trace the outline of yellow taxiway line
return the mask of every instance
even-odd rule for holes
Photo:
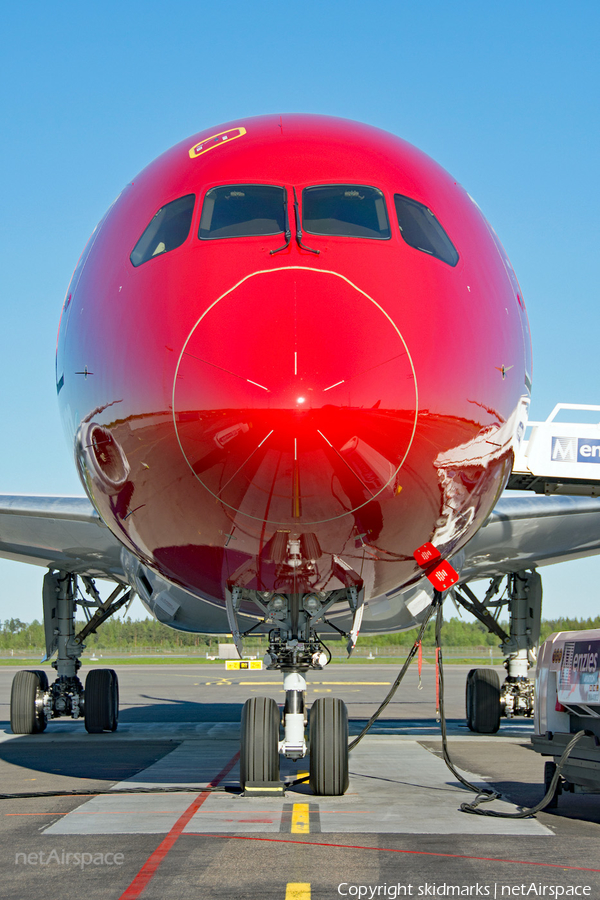
[[[311,887],[310,883],[287,883],[285,900],[311,900]]]
[[[309,817],[309,803],[298,803],[293,804],[291,824],[291,834],[307,834],[310,832]]]

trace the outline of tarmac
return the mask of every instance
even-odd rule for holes
[[[414,665],[385,714],[350,755],[350,788],[343,797],[316,797],[306,783],[287,788],[284,797],[243,798],[239,789],[239,725],[242,703],[250,696],[263,695],[284,702],[280,678],[274,671],[226,672],[222,663],[213,665],[150,665],[117,667],[121,693],[120,725],[115,734],[87,735],[81,721],[55,720],[42,735],[12,736],[8,723],[10,684],[17,667],[0,668],[0,792],[7,793],[55,791],[59,795],[0,801],[2,897],[19,899],[42,895],[49,898],[172,898],[317,900],[336,897],[461,896],[600,896],[600,796],[562,794],[558,809],[524,819],[471,816],[459,808],[476,796],[460,784],[443,762],[436,711],[433,666],[424,666],[421,690]],[[470,734],[463,719],[464,687],[468,666],[446,666],[448,728],[451,757],[463,776],[480,788],[496,788],[503,796],[492,808],[505,814],[536,803],[543,794],[543,759],[530,749],[531,720],[503,720],[498,736]],[[341,697],[348,705],[351,735],[358,732],[388,691],[398,667],[376,663],[365,665],[332,665],[309,680],[308,702],[327,694]],[[296,763],[282,760],[282,780],[289,782],[309,771],[306,758]],[[68,796],[71,790],[104,791],[94,796]],[[151,793],[122,793],[149,787],[160,791]]]

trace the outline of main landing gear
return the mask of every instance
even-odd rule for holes
[[[279,755],[297,761],[309,754],[310,786],[315,794],[337,796],[344,794],[348,787],[348,716],[345,704],[338,698],[318,698],[308,712],[306,705],[306,675],[309,670],[322,670],[331,657],[314,629],[317,622],[326,623],[325,614],[332,606],[348,603],[353,614],[352,630],[347,636],[349,654],[355,645],[362,614],[362,585],[351,584],[348,588],[335,591],[286,594],[255,592],[234,588],[228,598],[229,623],[240,655],[242,651],[241,635],[237,627],[237,612],[244,600],[253,602],[263,612],[263,623],[274,626],[269,635],[269,648],[265,658],[268,669],[281,669],[283,676],[285,703],[282,717],[274,700],[265,697],[253,698],[245,703],[242,714],[241,729],[240,778],[242,789],[254,782],[279,782]],[[305,731],[308,723],[308,741]]]
[[[454,590],[455,599],[480,620],[489,630],[501,639],[500,645],[505,657],[506,677],[502,685],[496,670],[484,668],[472,669],[467,676],[466,693],[466,718],[469,729],[476,733],[491,734],[498,732],[501,717],[512,718],[516,716],[532,717],[534,713],[534,683],[528,676],[528,669],[535,664],[540,635],[542,590],[541,577],[536,571],[521,571],[507,576],[504,591],[499,593],[504,576],[493,578],[483,601],[479,601],[466,584]],[[510,626],[508,635],[498,622],[503,605],[508,605]]]
[[[56,652],[57,658],[52,664],[58,676],[50,685],[45,670],[24,670],[17,673],[12,682],[10,709],[11,730],[16,734],[33,734],[43,732],[50,719],[59,717],[84,718],[86,730],[90,733],[111,732],[117,730],[119,697],[117,674],[111,669],[94,669],[87,675],[84,688],[77,674],[81,664],[80,657],[85,647],[83,640],[102,623],[131,599],[131,592],[119,585],[106,601],[102,601],[93,581],[85,576],[81,580],[90,599],[85,599],[79,590],[77,576],[70,572],[48,572],[44,579],[43,594],[44,619],[47,660]],[[83,609],[88,621],[79,634],[75,635],[75,615],[78,604]],[[91,615],[90,608],[95,608],[95,613]]]

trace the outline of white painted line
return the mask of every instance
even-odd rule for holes
[[[212,740],[239,741],[240,727],[238,722],[200,722],[120,723],[116,733],[99,735],[88,735],[85,731],[83,720],[77,721],[50,722],[44,734],[32,735],[16,735],[5,729],[0,729],[0,743],[12,741],[43,743],[70,740],[134,741],[139,740]],[[398,740],[433,740],[440,737],[439,725],[432,720],[399,720],[395,722],[385,720],[372,726],[369,737],[392,736]],[[470,732],[465,725],[448,723],[448,734],[453,740],[484,742],[517,742],[526,740],[534,733],[533,724],[529,721],[503,723],[497,735],[483,735]],[[350,736],[357,735],[363,726],[365,721],[350,721]]]

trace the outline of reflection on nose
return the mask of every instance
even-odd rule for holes
[[[249,276],[210,307],[192,329],[181,352],[174,384],[174,420],[180,447],[192,472],[218,501],[247,516],[274,524],[299,526],[343,516],[386,492],[396,491],[397,474],[413,438],[417,411],[415,378],[410,355],[399,330],[377,303],[338,274],[293,266]]]

